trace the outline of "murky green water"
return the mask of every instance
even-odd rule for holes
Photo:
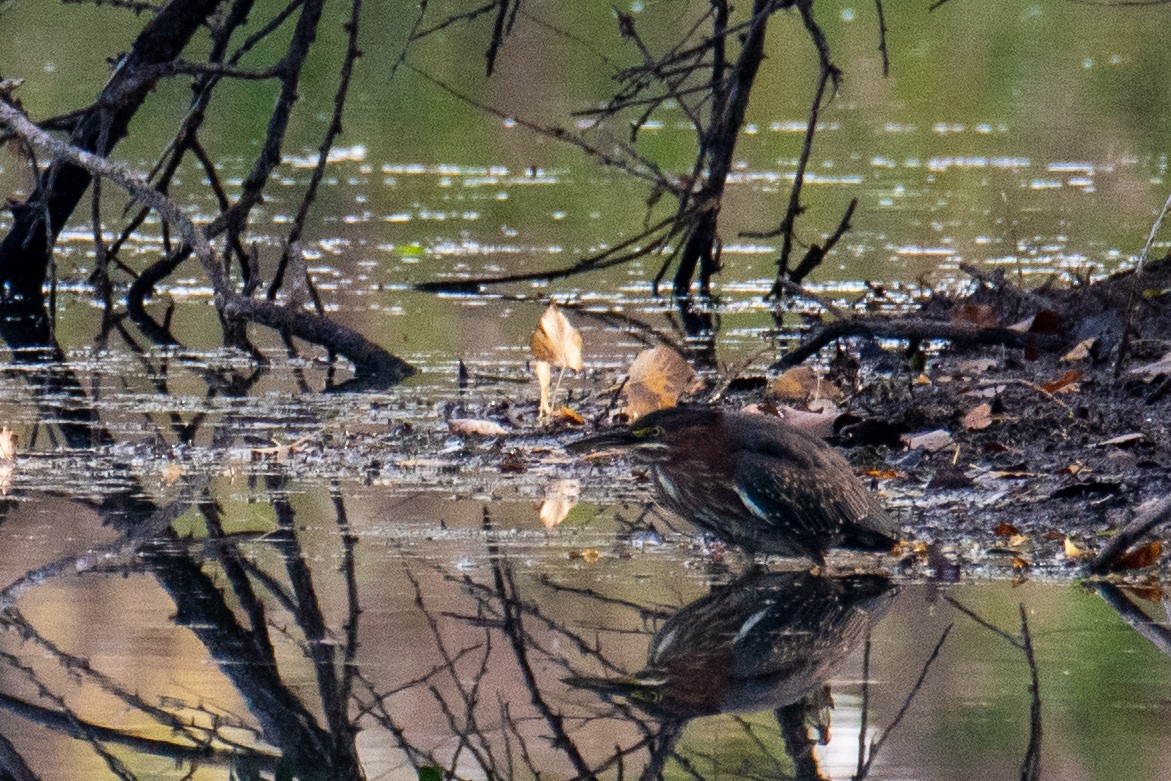
[[[440,766],[463,778],[787,777],[795,773],[778,720],[823,728],[825,743],[813,748],[822,774],[840,780],[858,775],[860,742],[873,779],[1160,779],[1169,759],[1167,617],[1154,591],[1128,594],[1150,619],[1145,640],[1105,598],[1061,571],[1016,586],[997,569],[949,586],[895,578],[890,591],[834,581],[787,574],[745,584],[646,509],[649,489],[622,467],[584,474],[534,422],[536,390],[527,380],[528,341],[548,294],[634,319],[627,327],[578,310],[589,371],[567,382],[576,396],[613,393],[608,383],[655,334],[682,340],[673,305],[649,294],[655,259],[552,285],[512,286],[501,296],[439,296],[412,291],[415,282],[559,267],[637,232],[647,217],[645,189],[511,123],[485,117],[407,70],[386,78],[415,8],[393,2],[369,23],[345,130],[305,238],[311,273],[332,314],[423,369],[421,376],[387,394],[324,396],[330,370],[315,352],[290,359],[274,336],[254,334],[275,365],[258,373],[248,358],[219,351],[219,328],[205,283],[192,272],[160,288],[153,312],[176,303],[173,331],[184,350],[152,350],[130,326],[96,342],[102,315],[85,288],[93,259],[89,226],[79,221],[61,240],[58,336],[70,359],[52,375],[13,364],[0,377],[0,418],[23,443],[15,469],[0,478],[0,776],[43,779],[286,777],[290,773],[415,779]],[[1052,2],[995,8],[954,0],[930,15],[911,3],[888,7],[893,78],[880,78],[871,8],[842,1],[817,8],[846,77],[842,94],[822,115],[799,234],[809,242],[832,230],[850,197],[861,200],[853,228],[810,286],[848,303],[874,280],[892,284],[882,307],[896,308],[931,286],[962,284],[961,261],[1037,281],[1098,275],[1134,260],[1166,193],[1168,22],[1157,9],[1106,9]],[[776,226],[801,143],[814,63],[796,16],[776,23],[723,213],[725,271],[718,282],[716,363],[740,374],[762,369],[794,322],[779,328],[760,296],[771,286],[776,244],[738,235]],[[457,35],[429,39],[416,53],[419,66],[526,120],[558,122],[610,86],[595,52],[614,45],[612,10],[603,4],[528,5],[492,83],[482,83],[480,50]],[[19,97],[37,117],[85,105],[106,79],[105,57],[127,45],[141,21],[109,9],[19,0],[0,13],[0,77],[27,79]],[[254,220],[264,274],[272,272],[328,116],[341,37],[340,16],[310,67],[287,158]],[[241,84],[213,112],[204,142],[222,159],[229,188],[238,188],[271,103],[270,85]],[[666,688],[608,700],[566,678],[622,679],[647,667],[651,648],[673,648],[674,690],[709,699],[683,716],[663,706]],[[166,84],[118,154],[146,169],[187,97],[179,84]],[[646,153],[673,171],[689,167],[690,137],[676,111],[643,132]],[[484,442],[450,435],[444,411],[511,420],[518,434]],[[539,511],[561,480],[581,480],[582,500],[554,530],[542,526]],[[113,441],[69,448],[61,423],[79,410]],[[536,20],[576,23],[595,48],[558,47]],[[158,225],[150,223],[122,257],[137,269],[159,255]],[[188,168],[177,191],[192,211],[208,209]],[[5,157],[0,178],[6,193],[21,188],[21,169]],[[675,4],[648,4],[647,26],[678,14]],[[481,377],[469,391],[456,388],[457,361]],[[122,205],[106,202],[107,230],[113,232]],[[1026,654],[1022,607],[1036,663]],[[722,623],[701,607],[719,601]],[[102,46],[61,45],[82,36]]]
[[[814,753],[826,777],[848,778],[857,772],[859,736],[864,724],[870,778],[980,778],[1018,775],[1032,744],[1043,778],[1157,779],[1166,760],[1171,663],[1092,591],[1066,582],[975,582],[948,587],[859,577],[834,580],[793,572],[729,580],[674,534],[655,544],[636,544],[611,522],[591,518],[545,532],[532,507],[499,481],[480,499],[389,492],[354,484],[309,489],[271,477],[267,488],[217,479],[215,509],[185,510],[175,535],[134,539],[151,521],[125,497],[86,509],[76,500],[29,497],[10,509],[1,528],[3,582],[24,584],[5,592],[3,701],[0,730],[43,778],[103,776],[112,762],[147,778],[220,778],[253,762],[272,771],[279,755],[326,763],[320,748],[303,754],[307,740],[331,747],[335,764],[356,753],[368,778],[414,778],[414,764],[457,768],[460,777],[577,777],[583,766],[607,777],[634,775],[661,761],[668,777],[786,777],[792,770],[774,711],[829,687],[833,710],[811,706],[795,718],[829,727]],[[608,700],[564,680],[579,675],[620,681],[654,662],[665,688]],[[971,616],[1022,642],[1021,608],[1035,653],[1040,729],[1031,729],[1030,665],[1026,653]],[[184,507],[184,480],[155,492],[154,507]],[[344,700],[358,734],[329,728]],[[34,585],[20,581],[30,562],[49,563]],[[1130,596],[1164,622],[1160,608]]]

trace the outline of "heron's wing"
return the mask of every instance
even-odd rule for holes
[[[835,538],[857,530],[875,532],[891,537],[897,536],[896,528],[877,500],[853,475],[851,467],[838,452],[827,446],[803,453],[804,459],[760,450],[744,450],[736,460],[735,487],[745,505],[762,519],[782,530],[792,529],[796,535],[813,538]]]

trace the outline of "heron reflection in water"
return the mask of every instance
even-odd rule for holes
[[[619,678],[572,677],[565,680],[571,685],[593,691],[606,698],[623,697],[658,719],[683,720],[725,712],[748,712],[782,708],[822,691],[825,682],[888,607],[896,591],[888,579],[877,575],[825,577],[805,572],[772,573],[757,570],[682,608],[665,622],[652,639],[645,668],[631,676]]]

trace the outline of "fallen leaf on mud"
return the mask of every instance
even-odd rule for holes
[[[1011,536],[1008,541],[1009,547],[1020,547],[1028,541],[1027,535],[1019,534],[1020,533]]]
[[[597,549],[589,548],[581,552],[581,558],[589,564],[593,564],[600,560],[601,554]]]
[[[924,373],[920,373],[913,381],[913,385],[931,385],[932,383],[931,379]]]
[[[1059,359],[1061,362],[1081,362],[1089,360],[1093,357],[1093,353],[1098,342],[1098,338],[1088,338],[1080,342]]]
[[[940,429],[932,431],[902,436],[902,440],[909,449],[922,449],[930,453],[936,452],[950,446],[954,443],[953,437],[945,430]]]
[[[585,425],[585,419],[578,413],[574,410],[566,406],[562,406],[558,413],[559,417],[575,425]]]
[[[1021,556],[1013,556],[1011,563],[1013,568],[1018,570],[1027,568],[1031,566],[1031,562],[1027,559]]]
[[[678,352],[666,346],[659,345],[641,352],[632,363],[629,370],[629,378],[623,390],[627,403],[627,412],[632,420],[656,410],[674,406],[682,394],[694,389],[697,383],[697,374]]]
[[[989,328],[998,326],[999,319],[995,309],[991,305],[983,304],[960,303],[953,306],[950,315],[950,322],[955,325],[970,325],[981,328]]]
[[[1117,446],[1121,447],[1135,444],[1146,439],[1145,435],[1140,432],[1132,432],[1127,434],[1122,435],[1096,443],[1096,446]]]
[[[1075,560],[1087,556],[1089,552],[1076,545],[1068,536],[1064,538],[1063,546],[1065,555],[1068,559]]]
[[[178,481],[185,472],[177,462],[169,461],[161,469],[161,479],[165,484],[170,485]]]
[[[801,365],[789,369],[771,381],[766,388],[766,394],[790,401],[807,402],[814,399],[835,399],[841,395],[841,391],[833,384],[822,378],[812,367]]]
[[[1080,372],[1071,370],[1064,373],[1061,377],[1054,381],[1040,385],[1039,387],[1046,392],[1051,394],[1060,393],[1076,393],[1079,389],[1076,383],[1082,376]]]
[[[1146,545],[1132,549],[1118,559],[1117,569],[1133,570],[1149,567],[1155,564],[1162,550],[1162,542],[1157,540]]]
[[[498,423],[489,420],[454,418],[447,421],[450,433],[459,435],[492,436],[506,435],[508,431]]]
[[[1006,522],[1002,522],[997,525],[994,531],[995,536],[1010,538],[1020,534],[1020,532],[1018,528],[1011,524]]]
[[[893,479],[899,477],[899,471],[892,469],[887,469],[883,470],[867,470],[866,475],[877,480]]]
[[[543,361],[559,368],[581,371],[583,367],[582,356],[582,336],[555,304],[550,304],[543,314],[538,327],[530,339],[530,348],[533,355],[538,361]]]
[[[545,488],[545,495],[539,511],[539,517],[543,525],[548,529],[552,529],[564,521],[572,508],[576,505],[581,489],[580,481],[573,479],[562,479],[553,481]]]
[[[1171,374],[1171,351],[1162,356],[1158,361],[1128,370],[1128,374],[1142,374],[1148,381],[1160,376]]]
[[[963,416],[962,423],[966,429],[973,430],[982,430],[987,428],[991,425],[993,421],[991,413],[991,404],[985,402],[978,405]]]
[[[10,429],[4,425],[0,430],[0,463],[11,463],[15,461],[16,454],[18,443],[18,436]]]

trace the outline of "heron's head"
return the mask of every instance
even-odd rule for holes
[[[639,460],[652,462],[666,459],[673,450],[686,447],[704,447],[711,439],[715,427],[721,424],[722,413],[718,409],[696,406],[683,406],[659,410],[641,417],[628,425],[566,444],[566,451],[582,455],[598,453],[614,449],[626,451]]]

